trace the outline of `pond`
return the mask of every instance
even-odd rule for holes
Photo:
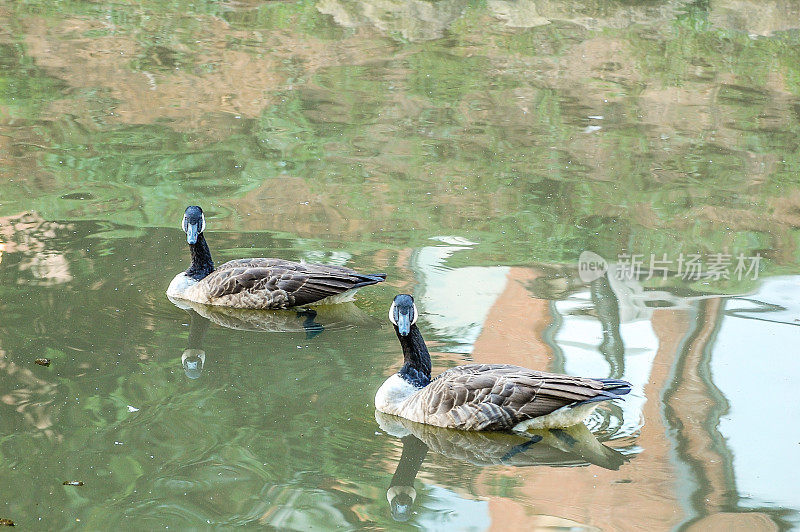
[[[249,526],[288,530],[501,530],[555,527],[582,530],[773,530],[800,527],[798,404],[800,289],[800,3],[787,1],[374,0],[229,1],[209,0],[0,0],[0,516],[28,529],[209,529]],[[535,369],[631,381],[632,393],[595,411],[585,425],[527,435],[467,433],[421,426],[374,412],[374,392],[402,363],[402,352],[386,312],[397,293],[414,293],[436,373],[462,363],[511,363]],[[234,312],[170,301],[164,293],[171,279],[190,264],[181,218],[187,205],[202,205],[214,260],[272,256],[387,273],[387,281],[362,289],[352,303],[297,311]]]

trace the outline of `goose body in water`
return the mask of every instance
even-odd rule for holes
[[[207,244],[203,234],[206,224],[202,209],[196,205],[186,208],[182,224],[190,248],[192,262],[190,268],[173,279],[167,290],[167,296],[203,304],[249,309],[281,309],[312,304],[338,303],[351,300],[357,289],[385,280],[385,274],[362,274],[348,268],[339,266],[295,262],[274,258],[254,258],[233,260],[215,267]]]
[[[416,324],[418,312],[411,295],[401,294],[395,297],[389,312],[389,319],[393,324],[404,353],[404,364],[398,373],[388,378],[376,393],[375,402],[377,410],[429,425],[466,430],[511,430],[515,431],[567,427],[584,421],[602,401],[614,399],[631,391],[631,383],[616,379],[594,379],[542,372],[508,364],[472,364],[453,367],[431,380],[431,359],[422,336]]]

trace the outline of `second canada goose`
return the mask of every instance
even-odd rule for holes
[[[422,336],[416,324],[418,312],[411,295],[401,294],[394,298],[389,314],[404,353],[404,364],[398,373],[388,378],[376,393],[375,402],[377,410],[421,423],[464,430],[506,430],[523,431],[530,429],[567,427],[584,421],[602,401],[614,399],[631,391],[631,383],[616,379],[594,379],[542,372],[508,364],[472,364],[453,367],[431,380],[431,359]]]
[[[215,267],[203,233],[206,223],[202,209],[198,206],[190,206],[185,211],[182,224],[190,248],[192,262],[189,269],[177,275],[170,284],[167,291],[168,296],[203,304],[252,309],[281,309],[312,304],[338,303],[350,300],[357,289],[385,280],[386,274],[361,274],[349,268],[338,266],[295,262],[274,258],[253,258],[232,260]]]

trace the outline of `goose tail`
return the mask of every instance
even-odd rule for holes
[[[632,387],[630,383],[624,380],[618,379],[597,379],[604,384],[603,391],[616,396],[619,396],[627,394],[630,392]]]
[[[359,281],[352,286],[353,289],[355,289],[374,284],[384,281],[386,278],[386,273],[378,273],[376,274],[359,274],[358,277]]]
[[[629,382],[619,379],[607,379],[594,379],[604,384],[602,390],[598,391],[597,395],[591,398],[573,404],[572,406],[578,406],[583,404],[615,399],[623,395],[628,394],[631,390],[631,385]]]

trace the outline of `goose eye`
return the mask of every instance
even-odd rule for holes
[[[186,217],[187,216],[184,216],[182,222],[182,228],[184,232],[187,232],[188,230],[188,221]]]
[[[413,316],[411,321],[411,325],[415,324],[418,318],[418,311],[416,306],[414,303],[413,308]]]
[[[397,325],[397,322],[395,318],[395,312],[396,306],[394,302],[393,302],[389,310],[389,319],[392,324]]]
[[[201,233],[204,232],[204,231],[206,227],[206,221],[204,216],[205,215],[201,216],[201,223],[202,221],[201,227],[199,232]]]

